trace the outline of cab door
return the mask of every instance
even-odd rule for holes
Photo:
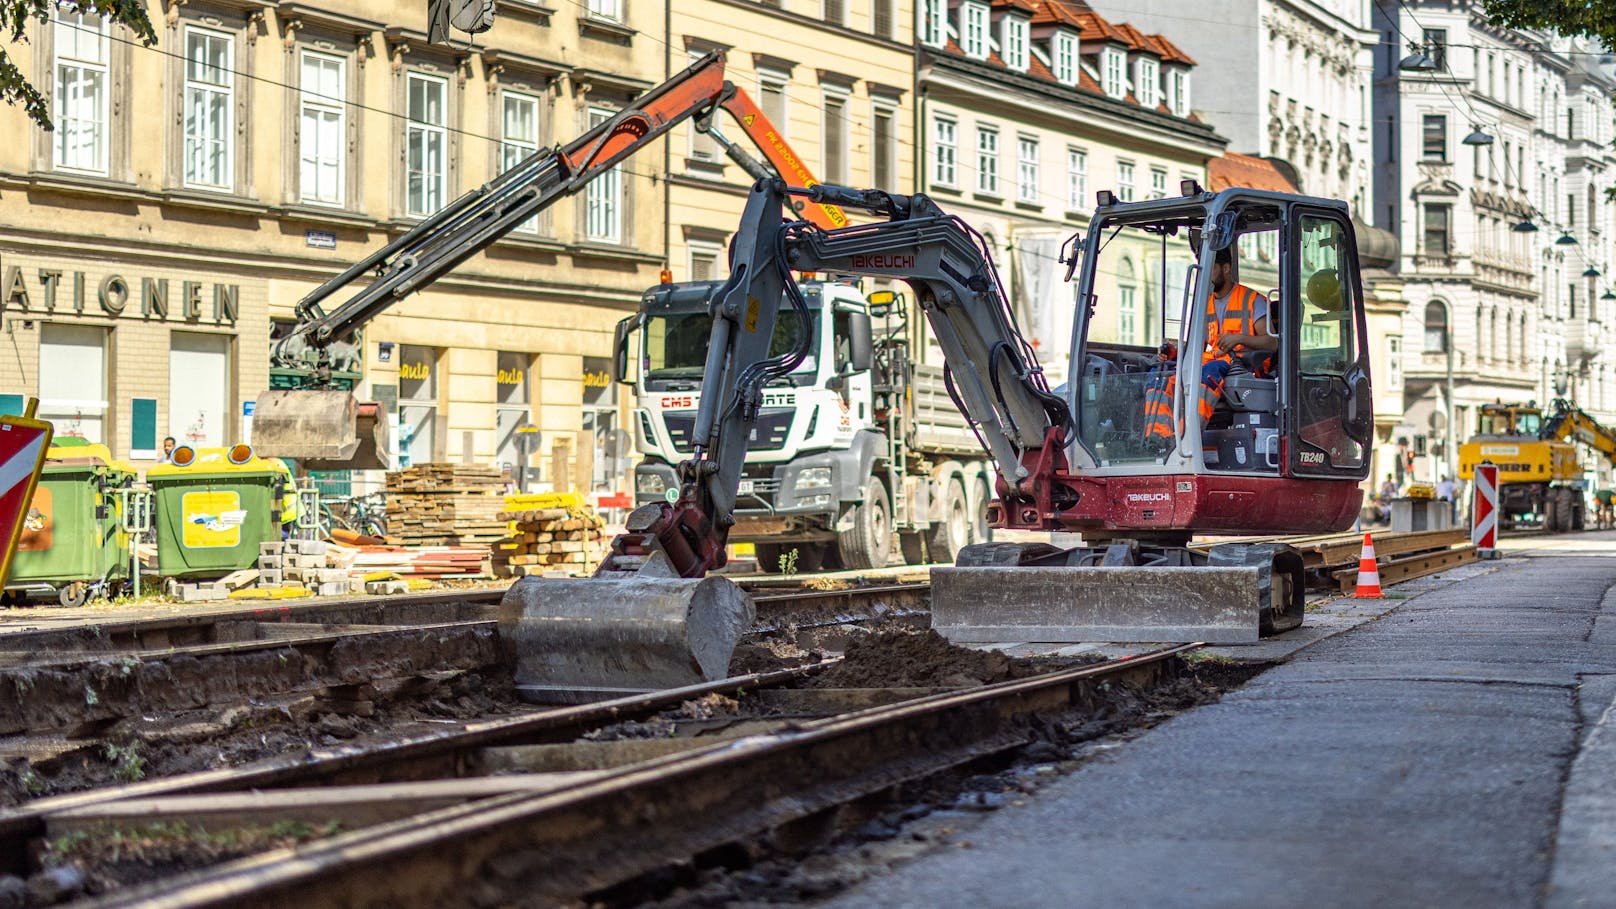
[[[1294,476],[1362,479],[1368,472],[1368,451],[1374,427],[1363,300],[1353,230],[1345,210],[1293,204],[1288,219],[1287,261],[1282,270],[1282,315],[1281,400],[1284,410],[1288,473]]]

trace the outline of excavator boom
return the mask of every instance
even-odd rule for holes
[[[775,168],[792,179],[812,180],[805,166],[746,93],[724,79],[723,58],[711,53],[568,144],[536,152],[481,187],[471,191],[315,289],[296,305],[297,326],[272,349],[272,365],[308,371],[310,389],[272,390],[259,395],[255,417],[255,445],[268,455],[295,458],[311,469],[387,467],[387,419],[379,404],[357,402],[346,390],[331,388],[332,371],[359,371],[363,363],[352,341],[353,333],[403,298],[425,287],[561,199],[576,194],[597,177],[681,123],[694,118],[699,129],[715,130],[712,121],[719,108],[729,112]],[[753,177],[771,172],[719,134],[714,139]],[[832,205],[806,208],[803,215],[827,226],[845,225],[847,217]],[[324,304],[369,276],[371,280],[328,312]]]

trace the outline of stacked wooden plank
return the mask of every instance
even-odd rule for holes
[[[489,550],[487,546],[445,547],[341,546],[330,544],[340,554],[340,562],[353,577],[365,577],[380,572],[392,572],[400,576],[428,579],[451,578],[480,578],[489,576]]]
[[[429,463],[387,474],[386,482],[389,537],[412,545],[451,546],[473,543],[491,543],[505,536],[506,524],[498,517],[503,507],[503,479],[499,471],[491,466]]]
[[[603,520],[587,505],[566,507],[511,510],[500,513],[501,518],[511,522],[512,534],[493,545],[493,570],[497,577],[518,577],[554,571],[574,572],[585,570],[599,561],[603,548]]]

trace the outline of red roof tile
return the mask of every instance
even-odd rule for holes
[[[1191,66],[1197,65],[1195,60],[1189,56],[1180,48],[1163,35],[1148,36],[1163,50],[1163,61]]]
[[[1208,163],[1207,188],[1214,192],[1233,187],[1243,187],[1289,193],[1297,193],[1298,189],[1291,184],[1272,163],[1264,159],[1233,152],[1226,152],[1220,157],[1214,158]]]

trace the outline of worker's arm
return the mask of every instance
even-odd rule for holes
[[[1243,346],[1248,349],[1274,351],[1278,349],[1280,339],[1268,333],[1268,318],[1264,316],[1253,321],[1254,334],[1224,333],[1218,337],[1217,346],[1224,351],[1231,351],[1237,346]]]

